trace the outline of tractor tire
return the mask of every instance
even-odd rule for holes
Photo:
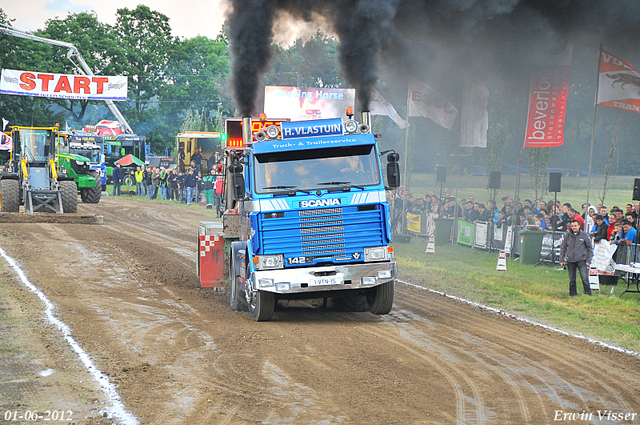
[[[96,186],[92,189],[82,189],[81,194],[82,202],[95,204],[100,202],[102,190],[102,185],[101,181],[99,177],[97,177]]]
[[[60,181],[59,185],[61,192],[63,212],[66,213],[77,213],[78,193],[77,184],[73,181]]]
[[[394,289],[395,283],[393,280],[370,289],[366,296],[371,313],[378,315],[387,314],[391,311],[394,299]]]
[[[124,186],[129,186],[127,187],[135,186],[135,181],[133,176],[129,174],[128,174],[123,177],[122,184]]]
[[[20,202],[20,191],[19,182],[16,180],[5,179],[0,182],[0,198],[1,206],[0,211],[5,212],[19,212]]]

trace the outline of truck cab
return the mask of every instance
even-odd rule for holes
[[[396,271],[393,255],[390,215],[376,141],[367,124],[359,124],[352,120],[343,125],[341,118],[298,122],[285,122],[249,136],[247,131],[243,151],[234,150],[229,156],[230,184],[239,217],[240,240],[231,244],[230,278],[231,282],[231,308],[241,310],[245,303],[254,320],[270,320],[277,299],[363,297],[373,314],[386,314],[392,309]],[[397,156],[393,153],[388,162],[388,181],[393,188],[399,186]]]

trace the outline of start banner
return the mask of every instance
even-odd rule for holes
[[[83,99],[125,101],[127,97],[128,81],[126,76],[91,76],[59,74],[3,69],[0,79],[0,94],[7,94],[70,99]]]

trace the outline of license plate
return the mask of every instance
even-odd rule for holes
[[[339,277],[325,277],[323,278],[311,278],[309,281],[309,286],[313,286],[334,285],[341,284],[343,280]]]

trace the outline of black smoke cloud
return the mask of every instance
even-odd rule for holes
[[[593,44],[603,43],[620,54],[636,51],[640,38],[640,0],[350,0],[231,0],[232,10],[228,16],[228,23],[232,61],[232,74],[235,97],[240,113],[244,116],[254,113],[260,77],[269,61],[273,25],[280,15],[307,22],[321,21],[327,23],[340,40],[339,60],[347,82],[357,89],[359,108],[367,110],[372,89],[377,82],[382,63],[392,79],[404,80],[410,76],[425,78],[433,74],[443,75],[454,69],[470,69],[481,74],[518,75],[556,52],[569,42],[581,39]]]

